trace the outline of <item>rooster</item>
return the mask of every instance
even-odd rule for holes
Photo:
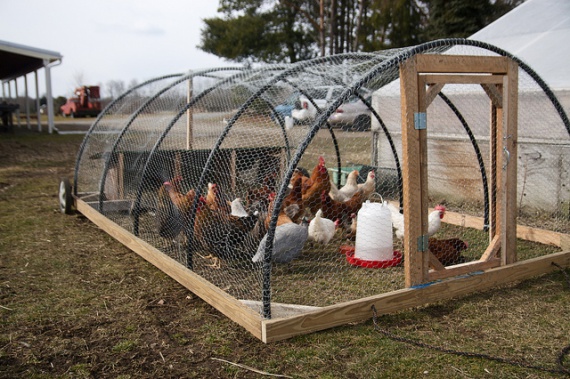
[[[309,179],[305,183],[302,190],[302,197],[305,208],[311,209],[312,214],[315,214],[321,206],[320,198],[323,191],[329,192],[331,187],[330,177],[326,167],[324,158],[321,155],[318,160],[318,164],[314,168]]]
[[[460,239],[455,238],[449,239],[442,239],[428,238],[428,248],[444,266],[453,265],[466,262],[466,258],[461,255],[461,251],[467,250],[468,244]]]
[[[323,210],[319,209],[316,214],[314,218],[310,222],[308,228],[308,239],[325,245],[328,244],[333,237],[340,222],[339,220],[332,221],[332,220],[322,217],[322,211]]]
[[[428,236],[433,236],[439,229],[441,225],[441,219],[444,217],[446,209],[443,205],[437,205],[432,212],[428,215]],[[393,226],[395,230],[396,237],[402,239],[404,236],[404,217],[394,205],[388,202],[388,207],[391,213],[391,217]]]

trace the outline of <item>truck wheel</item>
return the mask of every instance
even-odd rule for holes
[[[72,187],[70,181],[66,178],[61,180],[59,188],[59,203],[60,211],[64,214],[72,214],[73,197],[72,196]]]

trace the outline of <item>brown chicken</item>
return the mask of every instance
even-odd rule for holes
[[[159,189],[157,197],[156,222],[159,234],[162,238],[175,239],[183,229],[183,225],[187,222],[195,195],[195,191],[192,189],[185,194],[180,192],[180,187],[181,177],[176,177],[170,182],[165,182]]]
[[[208,254],[208,256],[201,256],[206,259],[210,259],[214,262],[210,266],[217,268],[220,268],[220,261],[214,254],[219,243],[222,239],[222,235],[223,233],[220,228],[221,218],[218,211],[213,210],[208,206],[205,197],[200,197],[194,223],[194,241],[199,249],[205,250]]]
[[[245,216],[236,216],[231,214],[231,209],[227,202],[223,198],[221,191],[216,184],[209,184],[206,196],[201,205],[197,210],[194,226],[194,232],[195,240],[199,245],[208,255],[202,258],[211,259],[213,262],[212,267],[219,268],[221,264],[220,258],[228,258],[236,256],[236,248],[252,230],[259,219],[258,214],[253,214]]]
[[[246,194],[245,201],[248,208],[252,210],[262,211],[266,211],[269,201],[269,194],[276,192],[276,185],[277,171],[273,171],[266,175],[263,180],[261,184],[257,187],[249,189]]]
[[[463,263],[467,260],[460,253],[468,248],[468,244],[460,239],[455,238],[449,239],[443,239],[429,238],[428,243],[428,248],[443,265],[446,266]]]
[[[357,223],[357,215],[353,212],[350,216],[351,221],[350,225],[351,226],[346,229],[344,236],[347,240],[354,241],[355,241],[356,237]]]
[[[274,208],[274,203],[276,196],[275,192],[269,195],[270,202],[268,207],[268,211],[266,216],[264,222],[265,229],[268,229],[273,212]],[[282,206],[277,221],[277,226],[279,226],[288,223],[293,223],[293,220],[286,214],[284,206]]]
[[[325,164],[324,158],[320,155],[318,163],[314,168],[309,179],[304,184],[302,188],[302,196],[304,207],[310,209],[314,216],[321,206],[321,194],[324,190],[327,194],[330,190],[331,186],[329,174]],[[325,216],[326,217],[334,220],[336,218],[332,218]]]
[[[190,189],[186,194],[182,194],[177,187],[169,182],[165,182],[163,186],[166,190],[170,199],[175,206],[180,212],[183,216],[187,217],[188,216],[195,197],[195,189]]]
[[[289,193],[285,197],[283,201],[282,206],[286,215],[291,218],[292,222],[299,223],[304,215],[304,204],[302,196],[302,184],[303,178],[302,176],[298,176],[292,186]]]
[[[351,198],[344,202],[337,201],[332,199],[327,191],[323,191],[321,194],[321,203],[320,205],[323,212],[323,217],[334,220],[340,219],[342,225],[348,225],[352,218],[351,214],[357,214],[363,203],[366,200],[365,195],[362,191],[357,191]]]
[[[208,183],[208,190],[206,196],[206,204],[210,209],[215,210],[219,210],[227,213],[231,213],[231,207],[227,200],[225,200],[218,185],[214,183]]]
[[[305,184],[309,179],[309,177],[304,174],[300,169],[296,168],[293,173],[293,174],[291,178],[289,187],[292,188],[295,181],[299,178],[301,178],[302,184],[301,182],[302,187],[305,187],[307,185]]]

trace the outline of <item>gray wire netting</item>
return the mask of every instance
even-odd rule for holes
[[[402,112],[398,64],[416,54],[509,56],[519,63],[517,223],[559,233],[570,234],[570,127],[564,110],[570,99],[568,92],[553,93],[528,66],[498,48],[470,40],[448,39],[409,48],[370,53],[341,54],[288,65],[268,65],[246,69],[231,67],[188,72],[152,79],[126,92],[103,111],[87,134],[78,154],[74,185],[75,195],[123,228],[147,242],[218,287],[269,317],[268,303],[282,303],[321,307],[404,288],[404,270],[397,253],[403,251],[399,234],[380,234],[378,225],[357,224],[363,202],[387,202],[398,208],[402,202]],[[466,242],[447,257],[439,255],[444,266],[478,260],[489,244],[489,199],[494,192],[489,179],[489,98],[479,85],[446,85],[427,110],[429,206],[445,205],[447,212],[481,218],[483,228],[468,228],[446,222],[446,216],[432,238]],[[393,244],[394,255],[383,260],[391,263],[383,268],[362,267],[353,247],[359,243],[368,248]],[[308,230],[319,210],[323,217],[335,223],[330,241],[314,240]],[[557,247],[519,241],[519,259],[527,259],[557,251]],[[351,118],[348,104],[353,104],[358,113]]]

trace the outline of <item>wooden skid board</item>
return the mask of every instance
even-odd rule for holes
[[[491,269],[487,271],[418,286],[313,310],[309,308],[294,316],[265,320],[247,305],[229,295],[146,242],[133,235],[98,212],[82,200],[75,199],[77,210],[114,238],[161,270],[232,320],[246,329],[254,336],[266,343],[277,341],[354,322],[371,319],[371,306],[375,305],[380,314],[389,313],[492,288],[499,285],[540,275],[557,269],[552,263],[565,267],[570,267],[570,250],[520,262],[508,266]]]
[[[127,247],[161,270],[235,322],[242,326],[256,337],[261,339],[261,316],[249,307],[212,284],[175,260],[167,256],[153,246],[135,236],[98,212],[82,200],[76,199],[77,210],[102,229]]]
[[[570,235],[552,231],[535,228],[522,225],[517,225],[517,237],[524,240],[562,247],[563,251],[569,248]],[[482,230],[484,226],[484,221],[482,217],[473,216],[447,211],[442,222],[454,225]]]
[[[375,306],[379,314],[386,314],[438,301],[466,295],[472,293],[493,288],[497,286],[547,273],[558,269],[552,263],[565,267],[570,266],[570,251],[565,251],[546,256],[515,263],[510,265],[451,279],[396,291],[389,293],[326,307],[320,310],[284,319],[263,320],[262,340],[267,343],[292,337],[297,335],[306,334],[353,322],[364,321],[372,318],[371,305]]]

